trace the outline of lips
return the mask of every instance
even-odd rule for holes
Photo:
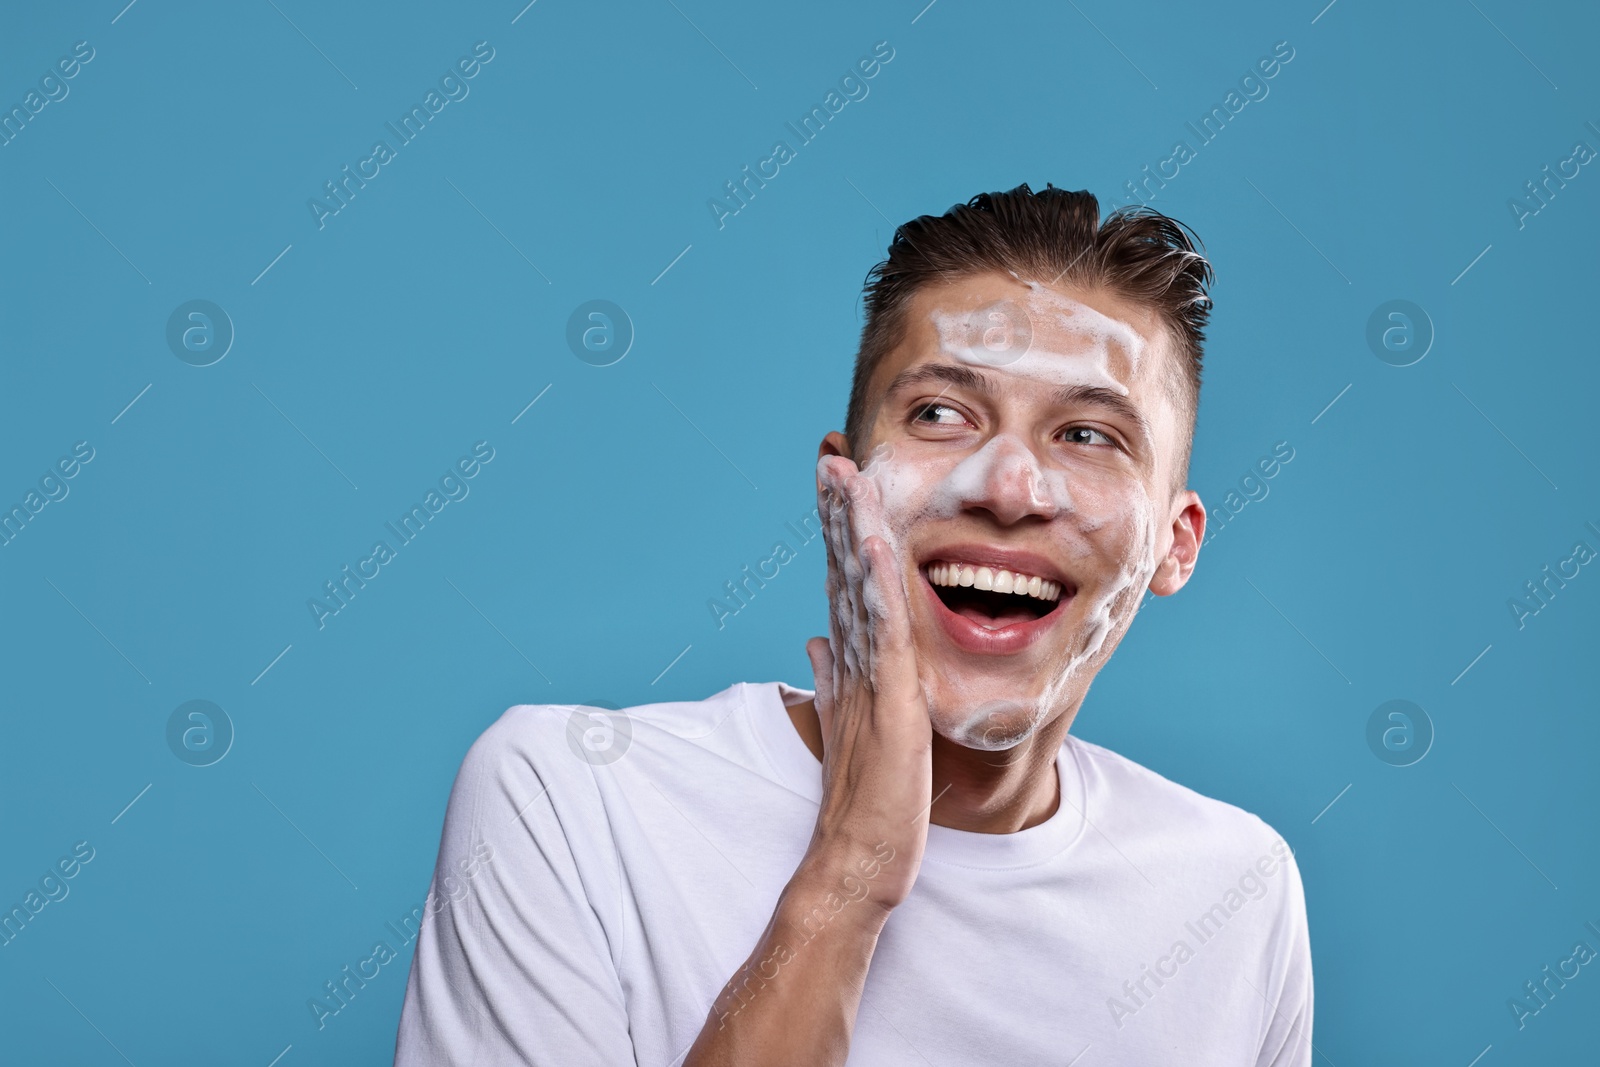
[[[944,632],[959,649],[981,655],[1013,655],[1033,645],[1066,613],[1062,609],[1075,593],[1077,587],[1046,558],[1021,550],[969,544],[946,546],[932,551],[919,567],[924,592]]]

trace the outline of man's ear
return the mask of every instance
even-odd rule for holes
[[[1186,490],[1175,498],[1172,522],[1172,543],[1167,554],[1158,564],[1149,585],[1150,592],[1158,596],[1171,596],[1186,584],[1196,564],[1199,551],[1204,539],[1206,512],[1197,493],[1192,490]]]
[[[848,440],[840,431],[829,431],[820,442],[817,457],[819,464],[825,457],[834,456],[851,457]],[[816,486],[820,501],[824,488],[820,475],[816,479]]]

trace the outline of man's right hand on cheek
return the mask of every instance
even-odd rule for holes
[[[829,456],[819,462],[819,504],[827,550],[830,638],[814,638],[806,644],[816,681],[816,706],[824,737],[823,798],[813,839],[801,869],[842,867],[886,844],[895,857],[870,885],[869,899],[887,912],[909,895],[925,848],[931,804],[931,723],[915,660],[906,592],[877,485],[848,459]]]
[[[831,455],[819,461],[819,510],[826,542],[830,635],[807,643],[816,681],[815,705],[824,737],[823,794],[810,846],[779,899],[769,925],[745,963],[726,985],[683,1066],[842,1065],[847,1057],[865,982],[882,924],[911,891],[926,847],[931,806],[932,728],[914,653],[906,591],[876,485],[848,459]],[[760,978],[755,996],[749,995],[752,975]]]

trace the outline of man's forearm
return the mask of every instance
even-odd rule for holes
[[[784,890],[766,929],[751,954],[721,992],[683,1067],[776,1067],[780,1065],[840,1065],[845,1062],[868,969],[889,910],[873,900],[868,885],[894,856],[894,850],[884,843],[863,856],[808,856]]]

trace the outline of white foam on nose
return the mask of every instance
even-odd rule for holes
[[[1032,450],[1012,434],[998,434],[981,448],[961,461],[933,490],[932,501],[937,513],[944,517],[954,517],[966,503],[989,501],[1016,514],[1013,518],[1028,514],[1051,518],[1073,509],[1073,501],[1065,471],[1042,468]]]

